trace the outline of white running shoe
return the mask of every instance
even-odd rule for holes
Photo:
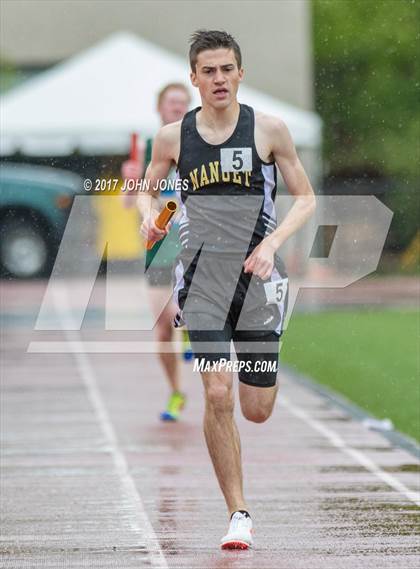
[[[252,519],[239,511],[234,513],[231,519],[228,532],[221,540],[221,548],[224,549],[243,549],[242,550],[250,548],[253,544],[252,533]]]

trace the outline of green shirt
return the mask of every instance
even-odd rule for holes
[[[178,233],[179,227],[177,223],[173,223],[168,235],[161,240],[155,243],[152,249],[146,252],[146,265],[147,267],[151,266],[156,268],[173,266],[175,260],[180,250],[180,246]],[[149,138],[146,142],[145,159],[145,167],[147,168],[151,160],[153,140]],[[165,202],[169,199],[176,199],[176,191],[166,191],[161,194],[161,201]],[[159,255],[158,251],[165,242],[165,247]]]

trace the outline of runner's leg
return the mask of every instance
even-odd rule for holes
[[[245,334],[236,331],[234,335],[234,344],[239,363],[242,367],[238,374],[239,380],[239,395],[242,412],[245,418],[253,422],[260,423],[264,422],[271,416],[278,390],[277,380],[279,341],[279,335],[275,333],[253,336],[249,333]]]
[[[248,385],[241,382],[239,384],[239,395],[242,413],[244,417],[250,421],[257,423],[265,422],[270,416],[272,412],[278,391],[278,385],[266,388]]]
[[[176,307],[172,300],[168,301],[171,298],[172,292],[170,287],[158,286],[149,286],[149,297],[152,310],[154,315],[158,319],[154,330],[156,341],[158,342],[159,356],[160,360],[165,372],[172,391],[181,391],[181,381],[180,377],[178,355],[175,351],[169,352],[164,349],[164,343],[172,342],[174,336],[173,319],[176,313]],[[165,306],[163,310],[161,306]]]
[[[204,432],[208,449],[220,487],[224,496],[230,514],[239,510],[247,510],[243,492],[240,438],[233,414],[234,408],[233,377],[231,373],[224,371],[216,372],[203,372],[202,377],[205,390],[205,401]]]

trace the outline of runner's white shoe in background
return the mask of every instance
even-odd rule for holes
[[[238,511],[234,513],[231,519],[228,532],[221,540],[221,549],[247,549],[253,546],[252,531],[252,521],[249,516]]]

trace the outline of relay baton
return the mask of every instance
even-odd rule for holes
[[[138,137],[137,133],[133,133],[131,134],[130,153],[130,160],[137,161],[138,159]]]
[[[164,207],[156,219],[155,224],[158,228],[163,230],[167,225],[175,213],[177,209],[177,204],[174,200],[169,200]],[[148,250],[152,249],[153,245],[155,244],[155,240],[148,240],[146,245],[146,249]]]

